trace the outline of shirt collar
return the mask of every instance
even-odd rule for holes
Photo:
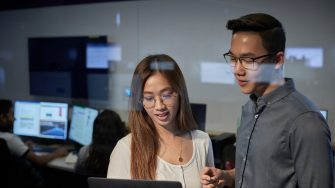
[[[277,101],[285,97],[292,92],[295,91],[295,86],[294,82],[292,78],[285,78],[285,84],[277,88],[264,96],[258,97],[254,94],[252,94],[250,95],[250,99],[255,103],[256,107],[256,111],[258,111],[266,106],[276,102]]]

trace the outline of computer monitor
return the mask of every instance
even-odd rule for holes
[[[98,110],[93,108],[74,105],[72,109],[71,121],[69,133],[69,139],[78,143],[82,145],[88,145],[91,143],[92,139],[93,129],[93,125],[94,121],[98,114]]]
[[[206,115],[206,104],[201,104],[191,103],[191,105],[192,113],[198,125],[198,129],[204,131],[205,131]]]
[[[14,122],[13,133],[17,135],[24,136],[42,138],[63,140],[67,139],[68,113],[68,104],[59,102],[46,102],[24,101],[16,101],[14,105],[14,114],[15,120]]]
[[[328,114],[328,110],[322,109],[320,109],[320,112],[327,121],[328,116],[327,118]]]

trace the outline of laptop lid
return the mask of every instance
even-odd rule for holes
[[[161,181],[145,180],[140,180],[120,179],[113,179],[98,177],[89,177],[88,180],[89,188],[182,188],[182,186],[180,182],[176,181],[165,181],[159,180]]]

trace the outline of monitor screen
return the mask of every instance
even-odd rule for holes
[[[93,90],[97,84],[101,84],[100,80],[91,79],[90,75],[104,75],[103,78],[107,77],[108,71],[108,52],[113,51],[111,47],[107,49],[107,36],[60,36],[58,37],[36,37],[28,38],[29,76],[29,84],[30,94],[41,96],[62,97],[92,99],[106,99],[107,91],[103,91],[106,95],[89,95],[89,92]],[[102,51],[89,48],[87,46],[106,46]],[[107,86],[106,81],[104,78],[103,86]],[[91,66],[87,67],[87,62]],[[104,97],[102,98],[94,98],[96,97]]]
[[[206,104],[199,104],[191,103],[191,107],[194,118],[198,125],[198,129],[204,131],[205,131],[206,115]]]
[[[16,101],[14,107],[14,118],[15,116],[14,126],[13,130],[14,134],[22,136],[28,136],[42,138],[54,139],[65,140],[67,139],[68,111],[68,103],[50,102],[44,102],[22,101]]]
[[[82,145],[88,145],[90,144],[92,140],[93,126],[94,121],[98,114],[98,110],[96,109],[74,105],[72,109],[71,123],[70,126],[69,135],[69,139],[78,143]]]

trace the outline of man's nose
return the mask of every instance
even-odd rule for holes
[[[244,66],[243,68],[242,63],[239,58],[236,62],[235,66],[234,67],[234,73],[237,73],[244,70]]]

